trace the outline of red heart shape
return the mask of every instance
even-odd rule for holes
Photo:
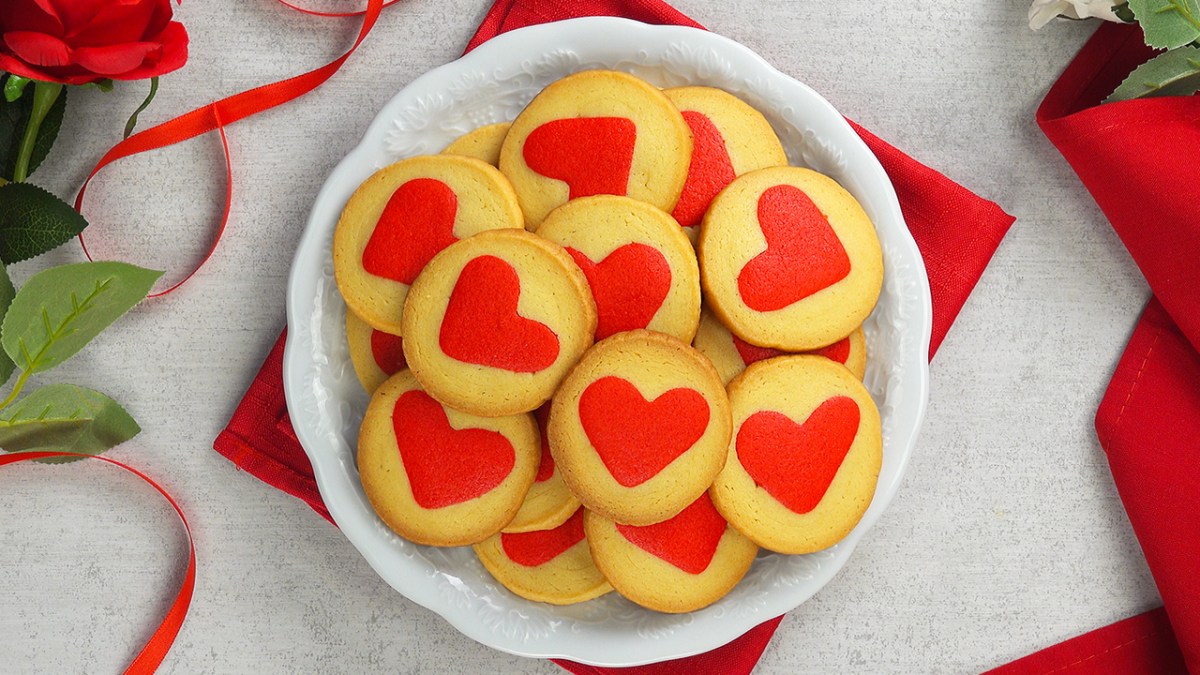
[[[708,116],[696,111],[682,111],[682,115],[693,133],[693,150],[685,183],[680,198],[675,207],[672,214],[682,227],[695,227],[699,225],[712,199],[736,177],[723,136]]]
[[[630,243],[617,248],[599,263],[595,263],[584,254],[570,247],[565,248],[586,276],[597,307],[598,321],[595,339],[599,340],[616,333],[646,327],[662,305],[671,287],[671,269],[664,255],[653,247],[640,243]]]
[[[747,343],[736,336],[732,335],[732,341],[743,362],[747,366],[758,361],[785,354],[785,352],[771,348],[761,347]],[[802,353],[809,353],[823,356],[844,365],[849,357],[850,349],[850,339],[848,337],[818,350]]]
[[[630,381],[616,376],[605,376],[591,383],[582,393],[579,403],[579,417],[585,433],[605,466],[617,482],[625,487],[633,487],[647,481],[692,447],[706,431],[710,416],[709,404],[700,393],[690,388],[673,388],[649,403]]]
[[[402,184],[390,197],[364,249],[361,263],[368,273],[410,285],[419,273],[434,255],[457,240],[453,232],[454,221],[457,209],[457,196],[449,186],[438,180],[430,178],[417,178]]]
[[[526,165],[532,170],[544,176],[563,181],[569,186],[569,199],[601,194],[626,195],[637,134],[636,125],[629,118],[615,117],[579,117],[551,120],[536,128],[527,136],[522,152]]]
[[[795,513],[802,514],[812,511],[822,500],[857,435],[860,419],[860,408],[855,400],[845,396],[835,396],[821,403],[801,425],[776,411],[758,411],[744,421],[737,435],[736,446],[739,461],[753,480],[779,502]]]
[[[617,530],[629,541],[640,548],[690,574],[700,574],[708,568],[727,526],[727,521],[718,513],[707,492],[674,517],[663,522],[647,526],[616,525]]]
[[[746,264],[738,275],[739,292],[748,307],[761,312],[779,310],[805,298],[845,278],[850,273],[850,261],[842,244],[826,218],[807,195],[798,188],[787,184],[772,186],[762,193],[758,202],[758,220],[768,248]]]
[[[440,330],[439,343],[444,354],[459,361],[498,368],[514,372],[534,373],[545,369],[555,362],[559,353],[558,336],[545,324],[520,316],[517,311],[520,294],[520,279],[512,265],[498,257],[486,255],[472,259],[464,266],[451,294]]]
[[[401,337],[382,331],[372,329],[370,336],[370,344],[373,357],[376,364],[385,374],[391,375],[405,368],[407,364],[403,351],[403,341]]]
[[[453,429],[441,404],[421,390],[404,392],[397,400],[392,415],[395,438],[414,499],[421,508],[435,509],[465,502],[483,495],[495,488],[511,473],[515,463],[515,453],[510,441],[498,432],[479,428]]]
[[[535,411],[535,417],[539,427],[541,443],[541,458],[538,471],[535,478],[535,484],[548,480],[554,475],[555,467],[554,459],[551,453],[547,431],[551,403],[547,402]]]
[[[526,567],[536,567],[546,563],[565,552],[584,539],[585,535],[583,520],[584,509],[580,508],[565,522],[554,529],[521,533],[501,533],[501,545],[510,560]]]

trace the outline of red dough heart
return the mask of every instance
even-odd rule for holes
[[[739,461],[753,480],[779,502],[795,513],[802,514],[812,511],[822,500],[857,435],[860,419],[860,410],[856,401],[846,396],[835,396],[821,403],[802,425],[775,411],[758,411],[744,421],[737,435],[736,448]]]
[[[373,358],[378,368],[389,376],[407,367],[406,360],[403,351],[403,339],[399,336],[374,329],[372,329],[370,336],[370,344]]]
[[[535,478],[535,484],[548,480],[554,475],[555,465],[550,449],[547,431],[549,415],[551,405],[548,401],[535,411],[535,417],[539,427],[541,443],[541,458],[538,471]]]
[[[394,432],[399,451],[414,499],[421,508],[434,509],[454,505],[482,496],[502,483],[511,472],[515,463],[515,453],[511,442],[499,432],[479,428],[453,429],[441,404],[422,391],[414,390],[403,393],[397,400],[392,415]]]
[[[851,350],[850,338],[846,337],[839,341],[820,349],[811,352],[809,353],[820,355],[843,365],[847,362]]]
[[[544,176],[566,182],[569,187],[569,199],[601,194],[626,195],[637,134],[636,126],[631,119],[616,117],[579,117],[552,120],[541,125],[527,136],[522,151],[525,162],[530,169]]]
[[[434,255],[457,240],[453,232],[454,221],[457,209],[457,196],[451,188],[441,181],[430,178],[417,178],[402,184],[390,197],[368,241],[362,257],[363,266],[367,273],[411,285],[419,273]]]
[[[586,276],[597,307],[598,321],[595,339],[599,340],[616,333],[646,327],[660,308],[671,288],[671,269],[664,255],[653,247],[640,243],[630,243],[617,248],[599,263],[595,263],[584,254],[570,247],[566,249]]]
[[[554,529],[521,533],[501,533],[501,544],[506,555],[514,562],[527,567],[536,567],[546,563],[565,552],[584,539],[585,535],[583,520],[584,509],[580,508],[564,523]]]
[[[700,574],[709,567],[728,524],[716,510],[707,492],[674,517],[663,522],[647,526],[616,525],[617,529],[629,542],[690,574]]]
[[[589,384],[579,399],[579,418],[587,437],[613,478],[623,487],[633,487],[647,481],[688,450],[702,437],[708,426],[710,413],[709,404],[700,393],[690,388],[673,388],[649,403],[628,380],[613,376],[605,376]]]
[[[520,279],[515,269],[507,262],[495,256],[484,255],[473,259],[464,266],[452,292],[440,329],[439,344],[444,354],[459,361],[498,368],[514,372],[534,373],[543,370],[554,363],[560,353],[558,336],[547,325],[518,315],[517,310],[520,293]]]
[[[748,307],[761,312],[780,310],[846,278],[850,271],[850,261],[841,242],[825,217],[807,195],[798,188],[787,184],[772,186],[762,193],[758,202],[758,220],[768,248],[746,264],[738,275],[739,292]]]
[[[695,227],[699,225],[712,199],[736,177],[723,137],[709,117],[697,111],[682,111],[682,115],[692,132],[694,145],[687,176],[680,198],[675,207],[672,214],[682,227]]]
[[[744,364],[749,365],[753,363],[788,353],[776,349],[756,346],[748,343],[733,335],[732,341]],[[809,353],[823,356],[844,365],[849,357],[850,347],[850,341],[848,337],[818,350],[803,353]]]

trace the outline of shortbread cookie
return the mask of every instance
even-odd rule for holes
[[[611,591],[612,587],[594,564],[584,530],[584,509],[578,508],[567,520],[553,529],[532,531],[521,533],[502,533],[475,545],[474,549],[483,565],[494,578],[515,594],[530,600],[558,605],[574,604],[598,597]]]
[[[699,242],[699,255],[706,300],[716,315],[733,333],[750,343],[787,351],[807,351],[827,346],[850,334],[872,311],[880,293],[883,271],[882,251],[874,227],[857,201],[832,179],[810,170],[792,166],[757,170],[737,178],[714,199],[705,218]]]
[[[843,539],[859,521],[873,498],[882,460],[881,420],[876,407],[865,387],[847,369],[821,356],[782,356],[752,364],[728,386],[733,413],[734,433],[725,466],[709,491],[717,507],[733,526],[764,548],[782,553],[803,554],[825,549]]]
[[[531,487],[520,509],[509,524],[504,527],[503,532],[512,533],[552,529],[561,524],[579,508],[580,502],[568,488],[556,468],[547,436],[550,403],[545,403],[534,414],[539,426],[541,445],[541,459],[534,483]]]
[[[443,150],[442,154],[467,156],[483,161],[493,166],[498,166],[500,150],[510,125],[507,121],[480,127],[458,138]]]
[[[730,433],[730,419],[726,392],[712,364],[694,349],[675,338],[643,329],[617,334],[594,345],[571,372],[553,399],[548,437],[556,465],[567,484],[585,506],[611,520],[624,524],[649,525],[672,517],[705,491],[723,464]]]
[[[692,241],[698,237],[701,221],[712,199],[735,177],[756,169],[787,165],[788,161],[781,143],[767,120],[756,110],[734,95],[712,87],[690,86],[664,90],[664,94],[681,112],[693,135],[693,149],[687,177],[681,196],[672,213]]]
[[[523,230],[503,229],[486,231],[453,244],[434,257],[412,286],[403,312],[402,329],[406,359],[415,376],[435,398],[455,408],[477,415],[498,416],[534,410],[551,397],[566,373],[592,343],[597,314],[585,277],[562,247]]]
[[[514,120],[501,150],[499,168],[514,185],[529,228],[534,230],[552,209],[569,200],[597,194],[627,195],[669,212],[677,202],[685,180],[692,147],[691,133],[681,114],[661,91],[636,77],[620,72],[593,70],[564,77],[543,89]]]
[[[358,440],[358,467],[365,493],[380,518],[398,534],[417,543],[441,546],[457,546],[477,543],[497,533],[515,515],[536,475],[540,450],[537,427],[531,414],[492,418],[477,417],[448,408],[423,392],[409,370],[392,376],[376,390],[364,416]]]
[[[372,328],[351,310],[347,310],[346,325],[348,348],[355,374],[369,395],[391,375],[407,367],[403,352],[403,342],[400,336]]]
[[[691,345],[711,360],[726,384],[750,364],[789,353],[772,348],[753,345],[732,334],[709,310],[701,313],[700,326]],[[821,349],[809,352],[800,352],[820,355],[842,364],[861,380],[865,373],[867,353],[864,331],[859,327],[847,337]]]
[[[716,602],[739,582],[755,559],[759,547],[729,525],[715,508],[708,494],[705,493],[668,521],[646,526],[619,525],[591,512],[585,515],[584,526],[595,564],[621,595],[644,607],[663,612],[679,613],[697,610]]]
[[[513,190],[504,177],[493,167],[472,158],[445,155],[415,157],[397,162],[373,174],[350,197],[337,224],[333,241],[334,272],[339,288],[349,308],[374,328],[401,335],[401,311],[408,289],[428,261],[438,252],[456,240],[493,228],[523,228],[523,218]]]
[[[628,197],[601,195],[570,201],[551,212],[537,229],[537,235],[563,245],[587,277],[598,311],[597,341],[621,331],[646,328],[691,341],[698,325],[700,306],[699,270],[694,250],[672,217],[662,210]]]

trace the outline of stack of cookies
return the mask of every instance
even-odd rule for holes
[[[453,142],[441,155],[408,158],[374,173],[348,200],[334,234],[333,253],[337,283],[348,306],[347,335],[355,371],[372,396],[360,429],[357,462],[365,493],[381,519],[395,532],[418,544],[473,547],[486,569],[514,594],[559,605],[584,601],[614,590],[642,606],[664,612],[687,612],[712,604],[739,583],[761,548],[789,555],[827,549],[851,531],[872,500],[883,455],[879,413],[861,381],[868,357],[861,325],[879,298],[884,263],[874,227],[855,199],[831,178],[789,165],[780,142],[763,115],[730,93],[702,86],[660,90],[629,74],[587,70],[547,86],[513,122],[482,127]]]

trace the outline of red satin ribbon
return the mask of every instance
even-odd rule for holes
[[[183,524],[188,537],[189,551],[188,565],[182,585],[169,611],[149,641],[125,671],[126,675],[152,675],[169,651],[185,619],[194,590],[196,567],[195,547],[189,524],[180,506],[165,489],[153,480],[133,467],[107,457],[65,452],[40,451],[36,452],[22,452],[0,455],[0,466],[39,459],[70,457],[95,459],[115,466],[135,475],[150,485],[162,495],[175,511]]]

